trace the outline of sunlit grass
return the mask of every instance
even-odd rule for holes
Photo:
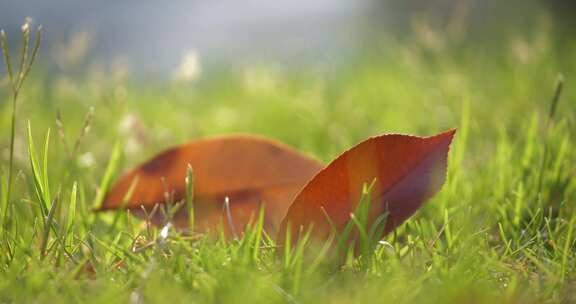
[[[576,175],[576,92],[571,82],[576,67],[574,54],[556,55],[552,41],[525,59],[507,46],[478,46],[443,52],[429,51],[414,41],[388,44],[385,52],[351,62],[336,73],[328,74],[291,70],[267,72],[226,71],[203,76],[192,83],[132,83],[124,79],[89,76],[76,78],[39,69],[27,80],[20,93],[14,136],[10,136],[12,94],[8,86],[1,87],[0,139],[0,302],[191,302],[396,302],[555,302],[576,300],[575,209]],[[358,141],[375,134],[396,132],[429,135],[454,127],[460,128],[451,150],[448,177],[442,191],[415,216],[374,248],[364,243],[359,259],[337,260],[330,246],[310,247],[304,241],[289,249],[262,232],[262,217],[237,240],[213,239],[169,229],[151,226],[125,212],[93,213],[107,187],[121,172],[162,149],[197,137],[243,132],[272,136],[326,162]],[[553,118],[548,113],[559,73],[564,73],[566,84]],[[11,168],[10,138],[14,138],[14,169],[12,193],[8,198]]]

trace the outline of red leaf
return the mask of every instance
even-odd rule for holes
[[[403,222],[422,206],[423,202],[435,194],[441,187],[445,179],[448,149],[456,130],[451,130],[435,136],[425,138],[402,135],[385,135],[374,137],[362,142],[338,157],[312,179],[308,183],[296,197],[282,223],[279,238],[283,240],[289,225],[292,236],[297,236],[299,231],[312,227],[312,236],[326,239],[332,231],[327,215],[339,232],[345,227],[361,198],[363,185],[375,181],[371,194],[372,201],[369,213],[369,223],[385,212],[389,212],[384,231],[385,235]]]
[[[256,217],[262,203],[266,203],[265,224],[269,232],[275,232],[293,198],[308,180],[323,167],[319,162],[303,155],[285,145],[271,140],[253,136],[227,136],[218,138],[199,140],[167,150],[127,173],[116,182],[106,196],[101,210],[119,208],[130,187],[138,176],[133,192],[125,207],[136,212],[143,206],[149,209],[157,203],[165,203],[165,192],[173,193],[175,202],[185,199],[186,187],[185,179],[188,164],[192,165],[194,176],[194,203],[196,223],[196,231],[214,230],[223,222],[226,233],[230,233],[230,223],[224,215],[223,205],[225,197],[229,197],[231,218],[236,231],[241,231],[250,220]],[[186,211],[183,207],[174,220],[174,225],[185,228],[188,224]]]

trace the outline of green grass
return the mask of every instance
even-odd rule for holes
[[[576,181],[576,85],[572,84],[576,70],[576,45],[561,47],[541,32],[513,38],[541,42],[528,43],[528,57],[506,44],[484,45],[471,42],[462,47],[440,51],[425,47],[417,38],[386,42],[384,47],[349,62],[332,74],[261,66],[212,72],[191,85],[161,81],[146,84],[129,82],[116,67],[99,66],[95,71],[78,74],[50,72],[37,65],[19,93],[14,134],[11,138],[12,96],[7,80],[0,81],[0,303],[51,302],[239,302],[338,303],[381,302],[486,303],[515,302],[529,303],[576,301]],[[259,222],[242,237],[232,242],[182,235],[171,229],[166,237],[127,213],[94,213],[90,210],[102,201],[102,192],[121,172],[169,146],[204,136],[244,132],[274,137],[326,162],[367,136],[392,132],[431,135],[454,126],[459,129],[450,153],[447,183],[426,206],[374,249],[364,245],[361,258],[337,262],[329,247],[309,248],[307,242],[288,249],[262,233]],[[552,119],[550,113],[557,77],[562,72],[566,83]],[[10,142],[14,137],[14,175],[11,179]]]

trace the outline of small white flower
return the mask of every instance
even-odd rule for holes
[[[183,57],[181,63],[177,69],[175,75],[176,80],[184,82],[192,82],[198,79],[201,75],[201,67],[199,55],[196,50],[189,50]]]
[[[78,157],[78,164],[82,167],[86,167],[86,168],[90,167],[94,165],[95,161],[93,154],[89,152],[83,154]]]
[[[119,124],[119,129],[120,133],[124,134],[128,134],[134,127],[137,123],[137,119],[134,115],[130,114],[128,114],[123,117]]]
[[[125,142],[124,150],[127,155],[136,155],[141,149],[141,145],[140,143],[135,137],[131,136],[127,138]]]

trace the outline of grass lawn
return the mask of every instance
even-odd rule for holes
[[[208,71],[192,84],[161,80],[134,81],[120,65],[97,65],[78,72],[72,67],[56,72],[40,64],[33,67],[20,92],[17,103],[14,143],[14,175],[9,188],[12,94],[4,68],[0,78],[0,303],[88,302],[153,303],[205,302],[354,303],[362,302],[423,303],[531,303],[576,301],[576,92],[576,45],[560,45],[544,31],[489,45],[470,43],[439,49],[418,38],[385,41],[380,48],[346,62],[332,72],[264,65]],[[236,241],[184,235],[171,229],[165,238],[158,227],[149,227],[125,212],[92,213],[102,191],[121,173],[167,147],[201,137],[235,133],[253,133],[277,139],[327,163],[360,140],[380,133],[402,133],[429,136],[453,127],[459,128],[449,156],[448,178],[442,190],[413,217],[386,238],[373,254],[339,264],[313,248],[282,255],[282,248],[256,228]],[[564,75],[564,87],[553,116],[550,110],[559,73]],[[49,57],[48,50],[41,49],[39,57]]]

